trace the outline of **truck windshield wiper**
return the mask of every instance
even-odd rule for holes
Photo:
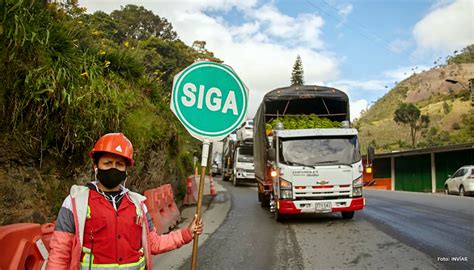
[[[323,161],[316,163],[319,164],[324,164],[337,162],[339,160],[329,160],[327,161]]]
[[[314,169],[315,168],[314,166],[301,163],[291,161],[287,161],[290,165],[297,166],[309,167]]]

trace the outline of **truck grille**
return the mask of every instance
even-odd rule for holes
[[[334,190],[334,189],[327,190],[315,189],[310,189],[305,191],[299,190],[294,190],[294,195],[297,201],[298,200],[325,200],[333,198],[349,198],[351,194],[351,189]]]
[[[296,197],[295,200],[327,200],[342,199],[346,199],[351,197],[348,195],[346,196],[314,196]]]

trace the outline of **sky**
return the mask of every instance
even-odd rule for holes
[[[366,109],[403,79],[443,63],[448,56],[474,42],[474,0],[361,0],[353,1],[331,0],[287,0],[283,1],[253,0],[209,0],[205,1],[171,0],[79,0],[79,5],[85,7],[89,14],[99,10],[109,13],[128,4],[140,5],[171,22],[180,39],[190,46],[197,40],[206,40],[206,48],[234,69],[249,89],[248,119],[253,117],[265,93],[290,84],[291,72],[298,54],[302,59],[305,84],[335,87],[347,93],[350,99],[351,119],[358,118],[362,110]]]

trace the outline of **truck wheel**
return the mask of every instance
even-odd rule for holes
[[[346,212],[341,212],[342,218],[345,219],[352,219],[354,216],[354,211],[344,211]]]
[[[261,207],[264,207],[265,208],[270,206],[270,200],[269,196],[264,195],[266,194],[261,193]]]
[[[232,175],[232,181],[234,186],[238,186],[239,185],[237,177],[234,175]]]
[[[274,217],[277,222],[281,222],[285,220],[285,216],[278,212],[280,211],[277,209],[275,209],[274,213]]]

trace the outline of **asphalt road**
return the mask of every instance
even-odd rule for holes
[[[339,214],[331,214],[299,216],[280,223],[275,221],[272,214],[266,209],[261,208],[257,202],[256,186],[250,185],[234,187],[229,183],[216,179],[226,190],[224,198],[232,202],[231,207],[222,223],[199,248],[198,269],[474,269],[474,198],[462,198],[451,196],[402,192],[378,191],[366,191],[367,205],[363,212],[357,212],[353,220],[342,220]],[[190,269],[190,258],[188,258],[175,269]],[[469,260],[465,262],[454,262],[457,260]]]
[[[229,182],[218,181],[227,189],[232,201],[232,206],[225,220],[220,226],[199,249],[198,269],[283,269],[304,269],[299,248],[293,231],[288,225],[275,222],[271,213],[266,209],[261,208],[257,202],[257,193],[252,186],[233,187]],[[190,269],[191,262],[189,258],[180,269]]]
[[[364,192],[368,202],[368,207],[361,213],[361,217],[365,218],[375,225],[377,229],[391,235],[401,242],[425,253],[448,269],[474,269],[474,198],[470,197],[449,196],[445,195],[405,192],[395,192],[371,190]],[[467,262],[458,262],[459,259],[467,259]]]

